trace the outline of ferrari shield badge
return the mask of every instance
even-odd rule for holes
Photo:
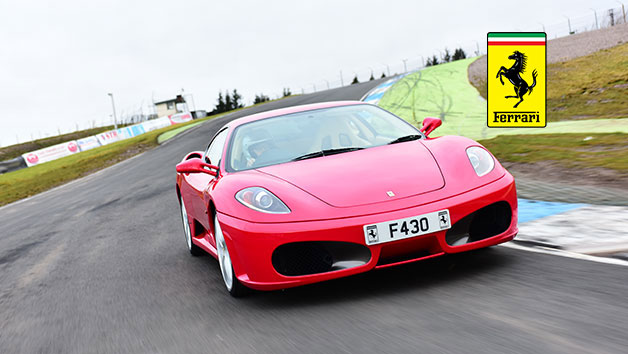
[[[376,225],[370,225],[366,227],[366,232],[368,236],[368,242],[371,243],[378,242],[379,240],[378,234],[378,230]]]
[[[542,32],[514,32],[510,33],[498,32],[488,33],[487,76],[487,109],[488,114],[487,121],[488,127],[546,127],[546,34]]]

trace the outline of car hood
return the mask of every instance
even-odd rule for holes
[[[445,181],[438,165],[432,154],[421,141],[411,141],[328,156],[264,167],[257,170],[290,183],[330,205],[336,207],[350,207],[394,200],[430,192],[444,187]]]

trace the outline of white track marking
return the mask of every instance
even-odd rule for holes
[[[523,246],[510,242],[504,244],[498,245],[504,247],[531,252],[551,255],[583,260],[591,261],[601,263],[618,265],[623,266],[628,266],[628,261],[612,258],[592,256],[588,255],[570,252],[562,250],[555,249],[543,247],[531,247]]]

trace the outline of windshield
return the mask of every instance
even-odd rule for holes
[[[393,143],[411,140],[423,137],[422,133],[413,126],[383,109],[369,105],[350,105],[307,111],[254,121],[237,127],[231,139],[227,155],[227,170],[231,172],[257,168],[265,166],[341,153]]]

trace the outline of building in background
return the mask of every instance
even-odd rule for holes
[[[157,102],[154,103],[158,116],[161,117],[183,112],[189,112],[186,101],[182,95],[177,95],[176,98]]]

